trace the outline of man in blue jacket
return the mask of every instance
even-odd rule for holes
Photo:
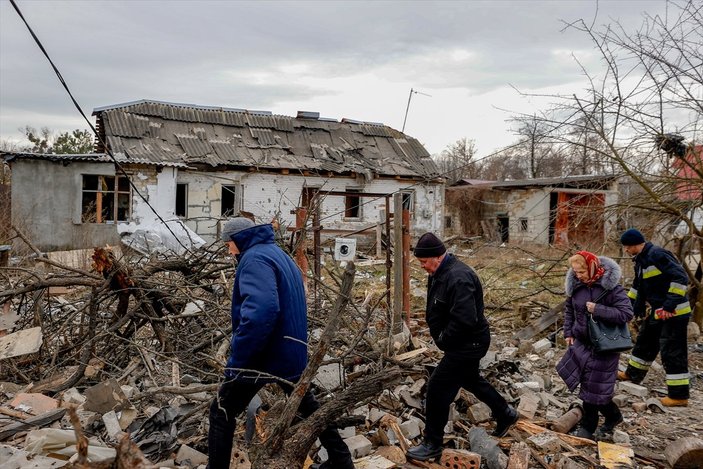
[[[225,371],[225,380],[210,408],[208,441],[209,469],[229,468],[236,416],[241,413],[259,390],[267,383],[275,382],[289,394],[307,365],[307,308],[302,276],[299,268],[286,253],[275,244],[273,230],[271,224],[257,225],[247,218],[237,217],[224,224],[221,237],[228,247],[230,253],[238,258],[238,264],[233,286],[231,316],[233,331],[230,354]],[[320,436],[320,441],[328,453],[328,461],[316,467],[348,469],[354,468],[349,450],[335,428],[329,427]],[[320,407],[312,393],[308,390],[300,403],[299,413],[306,418]]]
[[[629,229],[622,234],[621,241],[625,251],[633,257],[635,272],[633,283],[628,295],[632,302],[635,316],[645,318],[640,330],[626,371],[618,373],[618,379],[641,383],[657,355],[661,350],[661,358],[666,374],[668,396],[661,399],[663,406],[688,406],[689,390],[689,380],[687,350],[687,325],[692,311],[686,295],[688,282],[688,277],[683,267],[671,252],[645,241],[644,235],[635,229]],[[649,303],[650,313],[646,312]]]

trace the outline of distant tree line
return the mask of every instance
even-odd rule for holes
[[[28,142],[22,143],[17,143],[6,140],[0,141],[0,151],[36,153],[55,154],[85,154],[94,152],[95,144],[93,133],[91,131],[83,129],[77,129],[56,134],[46,126],[38,130],[35,128],[27,125],[19,130],[25,137]]]

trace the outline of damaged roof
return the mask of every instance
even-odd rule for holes
[[[470,187],[500,189],[506,189],[515,188],[519,189],[539,187],[550,187],[595,190],[608,190],[611,183],[618,179],[618,175],[576,175],[578,176],[555,177],[527,179],[503,181],[494,181],[470,179],[461,179],[451,188],[455,189]]]
[[[383,124],[357,121],[320,118],[318,113],[300,111],[297,117],[274,115],[270,112],[142,100],[93,109],[99,131],[113,154],[127,161],[148,160],[155,164],[178,161],[189,165],[199,163],[214,166],[240,166],[271,169],[305,170],[314,172],[359,173],[367,175],[431,178],[439,177],[439,172],[430,155],[419,141]]]
[[[42,153],[20,152],[0,152],[0,158],[8,162],[18,159],[26,159],[43,160],[68,163],[73,161],[90,162],[138,163],[149,164],[160,166],[187,167],[187,164],[174,159],[170,161],[164,160],[156,162],[151,160],[151,158],[137,157],[136,156],[128,160],[123,155],[115,155],[114,159],[106,153],[78,154],[64,154]]]

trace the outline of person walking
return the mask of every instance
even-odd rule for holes
[[[603,440],[611,436],[615,426],[624,420],[617,405],[612,401],[617,375],[620,353],[616,352],[595,353],[589,338],[588,321],[592,318],[617,324],[625,324],[633,318],[633,310],[629,299],[624,289],[619,283],[621,276],[621,270],[618,264],[608,257],[599,257],[587,251],[579,251],[569,258],[570,267],[566,275],[565,284],[566,296],[563,330],[568,349],[557,366],[558,373],[571,392],[580,385],[579,397],[583,402],[583,416],[576,435],[583,438]],[[599,413],[605,418],[602,426],[598,427]]]
[[[426,395],[426,423],[422,443],[407,450],[407,458],[423,461],[441,456],[443,442],[444,428],[448,420],[449,408],[461,387],[466,389],[489,406],[496,421],[493,435],[503,437],[518,418],[518,414],[506,401],[479,373],[479,360],[487,354],[490,343],[489,325],[484,315],[483,290],[477,274],[468,266],[447,252],[441,240],[431,233],[424,233],[418,241],[413,252],[428,275],[426,320],[435,343],[445,354],[429,378]]]
[[[307,365],[307,307],[301,271],[288,255],[275,244],[273,228],[270,224],[256,225],[249,218],[238,217],[225,222],[220,238],[227,244],[230,253],[238,258],[238,264],[233,284],[231,311],[232,331],[231,348],[225,371],[225,379],[210,407],[208,441],[209,469],[229,469],[236,416],[242,412],[260,389],[267,383],[277,383],[288,395]],[[327,450],[329,459],[315,468],[353,469],[354,465],[348,448],[335,428],[329,427],[320,434],[321,445]],[[298,409],[301,415],[307,417],[320,407],[312,393],[308,389]]]
[[[632,302],[635,316],[644,318],[626,370],[618,373],[618,379],[630,381],[638,384],[642,382],[654,360],[660,351],[662,363],[665,370],[668,395],[660,400],[665,407],[688,406],[689,386],[687,336],[687,327],[691,312],[691,307],[686,295],[688,287],[688,277],[684,268],[671,252],[646,241],[642,233],[635,229],[629,229],[622,234],[620,239],[625,251],[633,258],[635,274],[631,288],[628,294]]]

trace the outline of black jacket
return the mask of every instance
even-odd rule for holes
[[[428,277],[428,290],[426,312],[426,318],[432,337],[439,348],[447,353],[473,358],[479,358],[485,355],[490,341],[489,325],[484,315],[483,290],[477,274],[468,266],[449,253],[436,272]]]
[[[653,311],[660,308],[670,312],[674,312],[677,316],[690,314],[691,308],[686,296],[688,281],[688,277],[683,267],[671,252],[647,241],[642,252],[634,257],[635,267],[635,277],[631,288],[628,294],[633,303],[633,307],[636,316],[644,316],[646,307],[645,303],[649,303]]]

